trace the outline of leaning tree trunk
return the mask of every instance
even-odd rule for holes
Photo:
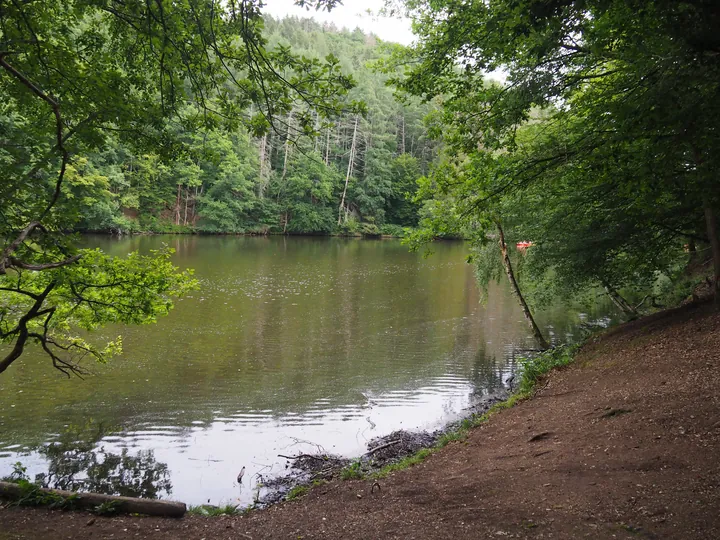
[[[548,350],[550,347],[536,323],[533,316],[521,292],[513,271],[506,244],[503,230],[500,222],[496,222],[499,235],[499,242],[502,254],[503,264],[512,289],[519,301],[526,319],[532,331],[534,337],[539,346],[543,350]]]
[[[707,197],[703,202],[707,233],[710,244],[712,254],[714,271],[713,290],[715,307],[720,310],[720,239],[718,235],[717,220],[713,209]]]
[[[634,319],[638,317],[638,311],[629,304],[620,293],[611,286],[608,282],[601,278],[600,280],[608,296],[617,308],[622,311],[624,315],[630,319]]]

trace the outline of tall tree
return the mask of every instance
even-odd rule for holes
[[[444,132],[451,166],[460,172],[460,180],[442,172],[428,190],[444,201],[437,208],[466,227],[477,227],[496,205],[511,202],[527,209],[527,200],[542,199],[547,205],[531,205],[539,214],[527,213],[524,220],[536,243],[557,249],[554,264],[574,268],[575,273],[608,284],[610,291],[649,280],[665,266],[669,249],[678,257],[688,239],[710,246],[717,274],[720,263],[715,216],[720,206],[720,192],[717,181],[719,136],[716,127],[720,112],[720,42],[715,31],[720,17],[719,4],[703,0],[673,1],[583,1],[561,0],[546,2],[493,0],[472,2],[409,0],[405,3],[420,36],[416,47],[395,53],[397,64],[413,60],[397,83],[407,92],[426,99],[442,98],[443,110],[437,130]],[[487,71],[504,70],[507,82],[500,84],[486,80]],[[565,225],[563,230],[552,224],[551,215]],[[533,219],[541,221],[546,227],[531,227]]]

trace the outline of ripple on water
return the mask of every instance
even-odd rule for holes
[[[273,238],[156,237],[96,241],[109,252],[124,255],[132,248],[153,249],[165,241],[177,248],[178,264],[195,268],[202,290],[182,299],[170,316],[148,326],[106,330],[108,339],[123,333],[125,356],[98,369],[90,384],[69,381],[45,393],[49,379],[44,359],[25,363],[3,380],[0,392],[0,477],[12,471],[12,463],[22,460],[31,476],[48,470],[48,460],[26,445],[64,441],[65,433],[86,425],[91,417],[109,428],[83,446],[95,452],[126,452],[133,459],[152,449],[155,462],[166,466],[172,486],[171,497],[191,504],[232,502],[251,503],[260,473],[267,478],[285,471],[286,461],[277,456],[322,450],[350,457],[365,452],[367,440],[403,428],[433,429],[468,405],[471,394],[481,394],[508,377],[522,348],[532,345],[515,300],[504,287],[490,287],[486,303],[481,306],[472,268],[464,263],[466,248],[460,243],[440,243],[431,259],[409,253],[399,243]],[[545,321],[558,334],[571,331],[573,312],[565,310]],[[236,475],[246,466],[244,485],[237,486]],[[587,313],[582,320],[592,321],[598,316]]]

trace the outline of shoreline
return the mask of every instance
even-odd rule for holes
[[[707,302],[683,306],[619,325],[589,339],[576,353],[574,362],[545,376],[534,372],[536,387],[530,399],[511,398],[468,426],[465,435],[450,442],[404,468],[388,470],[385,476],[344,480],[335,477],[293,500],[244,514],[213,519],[191,514],[180,520],[126,516],[88,520],[88,514],[27,508],[0,508],[0,540],[48,537],[42,531],[52,531],[52,536],[85,539],[101,537],[169,539],[184,538],[294,538],[317,539],[418,538],[459,540],[495,537],[616,538],[716,538],[720,536],[720,395],[720,314]]]

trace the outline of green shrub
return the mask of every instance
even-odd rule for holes
[[[295,486],[290,490],[286,496],[286,500],[289,501],[299,498],[305,495],[309,492],[309,487],[305,486]]]
[[[379,227],[374,223],[362,223],[360,227],[360,232],[365,236],[379,236],[381,233]]]
[[[206,505],[194,506],[189,507],[187,511],[188,514],[204,516],[208,517],[227,516],[237,515],[243,512],[237,505],[228,504],[223,506]]]
[[[364,474],[361,468],[361,464],[359,460],[355,460],[346,467],[341,470],[340,474],[341,480],[359,479],[363,478]]]
[[[406,229],[399,225],[389,224],[384,224],[380,226],[380,231],[382,235],[383,235],[401,238],[404,237],[406,233]]]

